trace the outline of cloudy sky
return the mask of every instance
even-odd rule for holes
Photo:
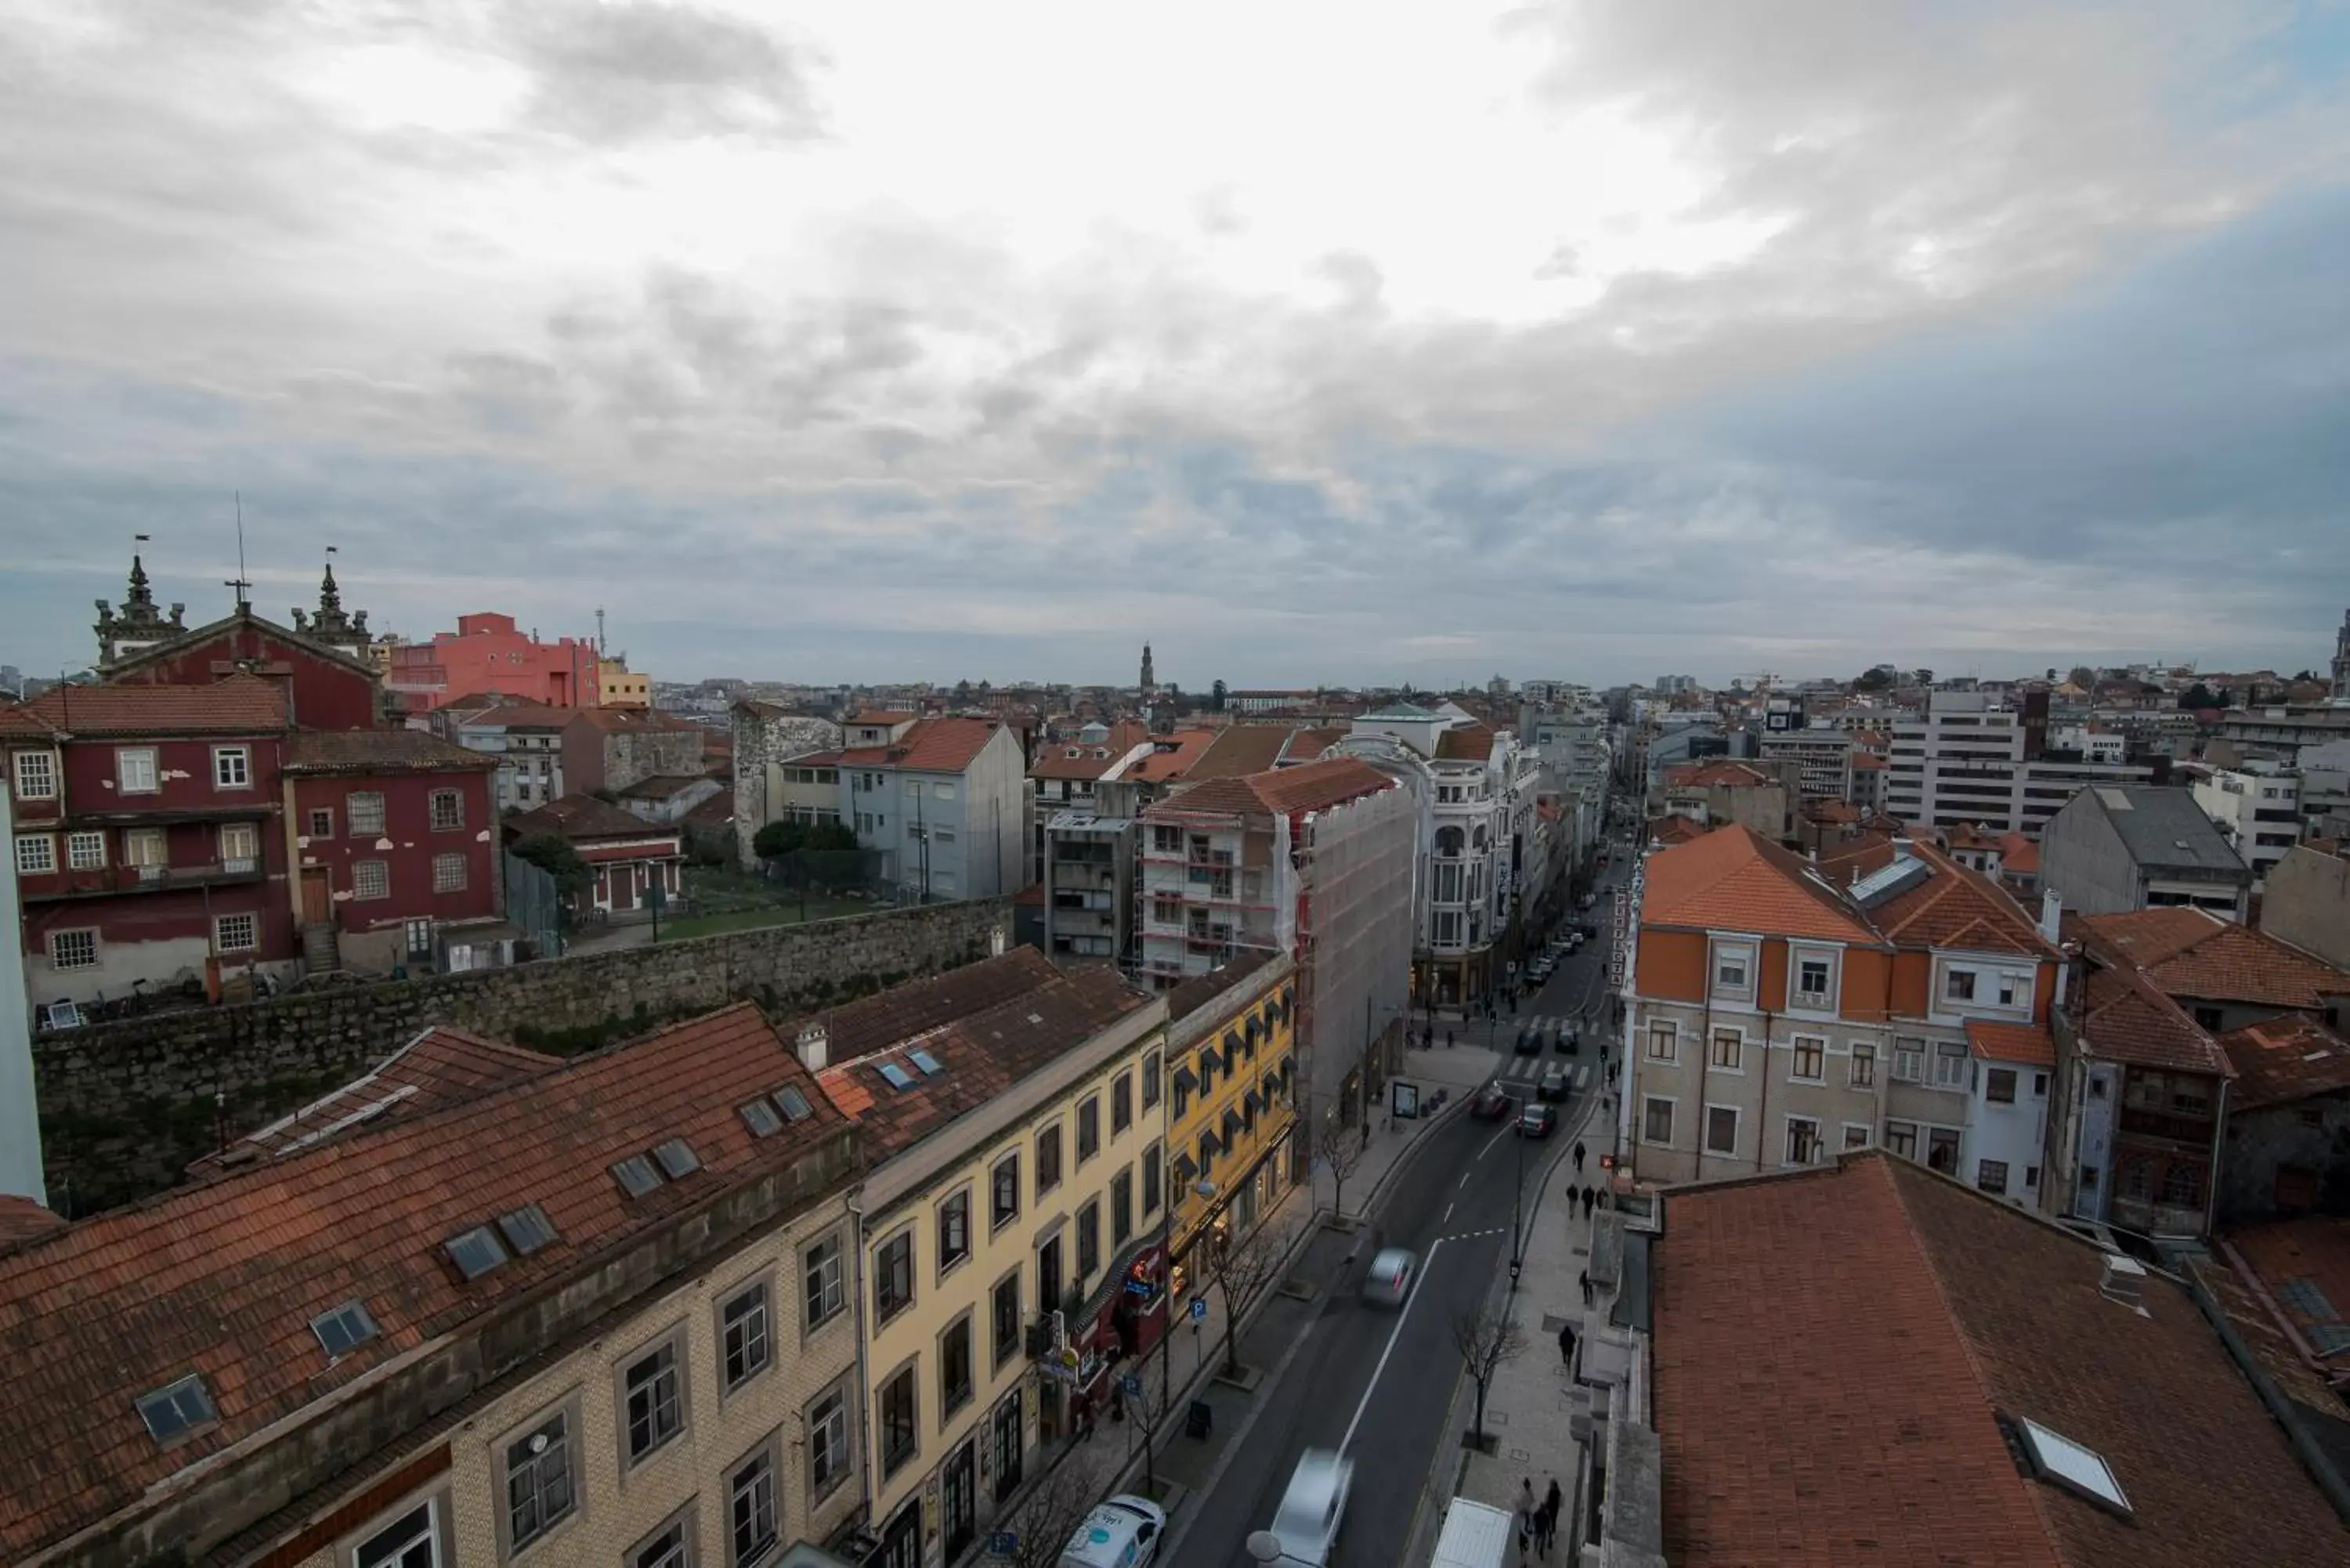
[[[328,543],[353,605],[411,636],[494,607],[554,636],[608,610],[613,643],[660,677],[1129,679],[1142,640],[1184,685],[1856,671],[1881,659],[1981,673],[2156,656],[2229,668],[2323,666],[2350,586],[2350,7],[2331,1],[1650,0],[1578,4],[759,0],[0,0],[0,659],[37,671],[91,658],[91,600],[119,597],[131,535],[147,532],[160,593],[206,619],[227,607],[239,490],[256,600],[266,614],[308,602]]]

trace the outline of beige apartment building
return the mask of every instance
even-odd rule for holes
[[[863,1054],[847,1054],[827,1035],[805,1033],[800,1048],[835,1106],[863,1127],[871,1165],[861,1202],[858,1288],[864,1319],[871,1527],[886,1568],[937,1568],[964,1552],[1031,1469],[1034,1451],[1070,1431],[1086,1408],[1103,1409],[1114,1364],[1144,1354],[1164,1331],[1168,1309],[1162,1223],[1165,1113],[1160,1077],[1167,1002],[1128,986],[1113,969],[1087,967],[1054,978],[1004,1004]]]

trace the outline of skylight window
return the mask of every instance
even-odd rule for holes
[[[926,1049],[916,1049],[909,1053],[910,1061],[926,1076],[938,1075],[943,1071],[943,1065]]]
[[[773,1097],[775,1103],[782,1111],[787,1120],[796,1123],[812,1116],[813,1108],[807,1098],[796,1085],[787,1085],[775,1092]]]
[[[678,1180],[702,1168],[696,1154],[682,1138],[671,1138],[657,1146],[652,1151],[652,1157],[671,1180]]]
[[[311,1326],[329,1360],[338,1359],[355,1346],[376,1336],[379,1329],[360,1301],[353,1299],[313,1319]]]
[[[627,1195],[632,1198],[641,1198],[655,1190],[660,1184],[660,1177],[648,1158],[641,1155],[629,1157],[610,1167],[611,1172]]]
[[[489,1226],[477,1226],[451,1238],[445,1244],[446,1251],[464,1280],[471,1282],[509,1262],[509,1254]]]
[[[2039,1476],[2091,1501],[2127,1515],[2133,1510],[2112,1469],[2101,1454],[2025,1417],[2018,1422],[2024,1449]]]
[[[779,1131],[784,1124],[775,1108],[764,1100],[754,1100],[739,1107],[740,1114],[754,1137],[762,1138],[769,1137]]]
[[[500,1217],[497,1227],[516,1255],[528,1255],[556,1239],[556,1232],[542,1209],[536,1205],[528,1205]]]
[[[881,1063],[877,1069],[889,1087],[902,1091],[912,1087],[917,1081],[902,1068],[894,1063]]]
[[[217,1411],[200,1376],[191,1375],[136,1400],[137,1407],[154,1441],[168,1447],[203,1427],[218,1421]]]

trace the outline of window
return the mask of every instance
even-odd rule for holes
[[[15,792],[19,799],[53,799],[57,798],[58,772],[57,753],[49,751],[21,751],[15,753]]]
[[[942,1200],[937,1210],[939,1271],[941,1275],[969,1257],[971,1252],[971,1192],[966,1187]]]
[[[47,875],[57,870],[57,846],[54,836],[43,834],[17,835],[15,840],[16,868],[19,876]]]
[[[993,1365],[999,1369],[1022,1345],[1021,1323],[1022,1310],[1019,1271],[1016,1267],[997,1282],[992,1293],[991,1306]]]
[[[1953,969],[1946,972],[1945,996],[1947,1000],[1960,1002],[1972,1002],[1976,993],[1976,975],[1970,971]]]
[[[874,1251],[876,1319],[885,1322],[913,1303],[912,1231],[910,1227],[883,1242]]]
[[[1944,1042],[1936,1045],[1934,1067],[1934,1083],[1937,1087],[1950,1088],[1965,1088],[1969,1083],[1968,1049],[1961,1044]]]
[[[1017,1153],[1000,1159],[991,1171],[991,1221],[992,1232],[1017,1220],[1021,1207],[1020,1175]],[[1052,1130],[1055,1156],[1057,1161],[1058,1132],[1057,1124]],[[1039,1151],[1041,1157],[1045,1147],[1040,1137]],[[1040,1178],[1040,1192],[1046,1189]]]
[[[2017,1075],[2012,1069],[1990,1068],[1985,1071],[1985,1096],[1988,1102],[2002,1104],[2012,1104],[2016,1096]]]
[[[568,1409],[557,1412],[505,1446],[505,1466],[507,1542],[509,1551],[517,1552],[537,1541],[575,1511],[577,1496],[571,1443],[571,1416]]]
[[[1958,1167],[1960,1135],[1958,1131],[1949,1128],[1929,1128],[1927,1164],[1929,1168],[1947,1175],[1956,1175]]]
[[[1100,1102],[1098,1095],[1087,1096],[1078,1104],[1076,1122],[1076,1154],[1080,1166],[1098,1154],[1100,1138]]]
[[[101,831],[76,831],[68,836],[68,867],[74,871],[104,869],[106,863],[106,835]]]
[[[771,1365],[772,1356],[769,1329],[769,1295],[764,1281],[752,1284],[723,1303],[721,1312],[721,1345],[724,1389],[731,1394]]]
[[[1823,1006],[1829,1000],[1831,963],[1826,958],[1805,957],[1798,962],[1796,992],[1799,1003],[1808,1006]]]
[[[382,836],[385,825],[384,797],[380,793],[363,792],[350,794],[346,799],[345,807],[350,835],[355,837],[369,837]]]
[[[362,1302],[355,1298],[312,1319],[311,1327],[330,1362],[336,1360],[351,1349],[377,1336],[379,1330]]]
[[[1794,1036],[1792,1078],[1810,1082],[1823,1082],[1825,1077],[1825,1040],[1817,1037],[1797,1035]]]
[[[2166,1168],[2161,1186],[2161,1200],[2167,1205],[2189,1208],[2199,1207],[2202,1200],[2201,1173],[2197,1166],[2185,1160],[2174,1160]]]
[[[421,1502],[359,1543],[353,1550],[352,1568],[440,1568],[439,1536],[432,1501]]]
[[[240,789],[251,786],[250,755],[248,747],[240,745],[214,747],[213,753],[215,788],[222,789]]]
[[[1894,1041],[1894,1077],[1897,1082],[1918,1083],[1924,1081],[1926,1075],[1926,1041],[1917,1038],[1897,1037]]]
[[[1145,1148],[1140,1161],[1142,1175],[1142,1197],[1141,1214],[1146,1218],[1158,1212],[1161,1200],[1162,1172],[1161,1151],[1159,1145],[1153,1143]]]
[[[389,898],[390,890],[387,862],[381,861],[359,861],[352,865],[353,897],[357,899],[378,899]]]
[[[98,935],[96,929],[55,930],[49,933],[48,945],[49,961],[53,969],[64,971],[96,967],[99,961]]]
[[[464,821],[462,793],[456,790],[434,790],[429,797],[429,826],[433,831],[445,831],[462,828]]]
[[[1177,924],[1183,920],[1183,902],[1179,897],[1162,894],[1154,896],[1152,903],[1152,919],[1159,924]]]
[[[257,948],[257,916],[252,912],[218,915],[214,921],[214,947],[219,953],[249,951]]]
[[[434,855],[432,861],[432,888],[435,893],[449,893],[465,890],[469,876],[465,854],[458,852]]]
[[[848,1441],[847,1400],[844,1392],[837,1387],[819,1397],[808,1408],[806,1418],[808,1446],[809,1480],[812,1497],[823,1497],[847,1477],[853,1459]]]
[[[1846,1123],[1843,1131],[1843,1147],[1846,1150],[1866,1149],[1870,1144],[1870,1128],[1865,1124]]]
[[[1674,1105],[1669,1098],[1648,1097],[1644,1104],[1643,1140],[1653,1145],[1667,1146],[1671,1142]]]
[[[1714,1032],[1711,1051],[1711,1064],[1713,1068],[1734,1071],[1741,1070],[1742,1058],[1742,1033],[1736,1029],[1719,1029]]]
[[[1737,1128],[1739,1113],[1735,1107],[1715,1106],[1707,1107],[1706,1153],[1728,1155],[1736,1153]]]
[[[1078,1282],[1082,1282],[1098,1271],[1101,1265],[1100,1246],[1100,1207],[1098,1199],[1090,1199],[1079,1209],[1076,1217],[1076,1266]]]
[[[884,1477],[892,1475],[914,1457],[918,1449],[918,1395],[915,1366],[910,1363],[891,1376],[884,1386],[880,1400],[881,1457]]]
[[[840,1239],[837,1233],[824,1238],[807,1247],[803,1254],[803,1264],[806,1328],[812,1329],[833,1318],[846,1305]]]
[[[141,828],[126,831],[123,843],[123,863],[130,867],[161,868],[168,864],[167,838],[164,830],[158,828]]]
[[[2022,1006],[2030,1001],[2032,994],[2032,975],[2003,971],[1998,977],[1998,1001],[2001,1006]]]
[[[1658,1021],[1650,1023],[1648,1053],[1650,1059],[1671,1064],[1677,1057],[1678,1024],[1671,1022]]]
[[[1918,1126],[1911,1122],[1889,1120],[1885,1124],[1884,1147],[1890,1152],[1907,1158],[1916,1158]]]
[[[967,1312],[946,1329],[940,1338],[941,1417],[942,1421],[969,1403],[973,1394],[973,1364],[971,1315]]]
[[[624,1367],[622,1377],[625,1457],[629,1465],[638,1463],[677,1437],[683,1428],[684,1407],[678,1350],[681,1334],[672,1334]]]
[[[1818,1124],[1815,1119],[1791,1116],[1787,1118],[1785,1139],[1785,1159],[1788,1164],[1807,1165],[1815,1162],[1821,1154],[1821,1145]]]
[[[224,869],[231,871],[251,871],[257,857],[258,836],[254,825],[239,823],[222,826],[218,831],[218,850]]]
[[[1133,1088],[1130,1075],[1121,1071],[1111,1084],[1111,1133],[1113,1137],[1126,1130],[1134,1120]]]
[[[1981,1190],[2004,1196],[2008,1190],[2009,1179],[2009,1168],[2007,1162],[1990,1159],[1979,1160],[1976,1185]]]
[[[1866,1088],[1874,1086],[1877,1049],[1873,1044],[1856,1043],[1852,1044],[1848,1073],[1848,1086],[1855,1088]]]
[[[691,1568],[692,1562],[691,1511],[690,1508],[668,1521],[660,1528],[630,1549],[625,1560],[626,1568]]]
[[[1145,1054],[1141,1071],[1141,1105],[1147,1110],[1157,1106],[1160,1096],[1160,1083],[1161,1059],[1159,1052],[1153,1051]]]
[[[333,839],[335,816],[331,808],[315,808],[307,813],[307,836],[314,840]]]
[[[1715,990],[1742,993],[1747,989],[1749,979],[1749,954],[1747,950],[1724,948],[1715,951]]]
[[[1111,1244],[1113,1248],[1122,1247],[1130,1240],[1133,1233],[1133,1177],[1131,1169],[1118,1171],[1113,1176],[1110,1185],[1111,1212]]]
[[[736,1568],[760,1561],[776,1546],[778,1527],[775,1469],[772,1449],[764,1444],[729,1476],[730,1563]]]

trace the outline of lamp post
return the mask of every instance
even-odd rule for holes
[[[1253,1532],[1246,1539],[1245,1550],[1254,1562],[1264,1563],[1288,1563],[1300,1564],[1300,1568],[1311,1568],[1301,1560],[1285,1554],[1280,1538],[1271,1531]]]
[[[1523,1262],[1523,1199],[1524,1134],[1522,1127],[1513,1137],[1515,1167],[1513,1199],[1513,1234],[1510,1271],[1511,1291],[1516,1292]]]

